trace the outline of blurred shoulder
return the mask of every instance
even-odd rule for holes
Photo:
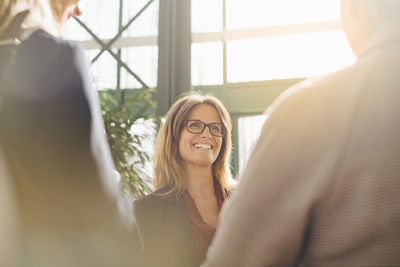
[[[47,62],[52,63],[51,66],[61,66],[65,71],[71,64],[75,67],[88,67],[88,61],[82,48],[73,42],[56,37],[40,29],[32,33],[20,46],[19,50],[23,58],[29,57],[30,61],[38,63],[42,65]]]
[[[350,90],[354,81],[355,66],[353,65],[337,72],[312,78],[305,79],[305,80],[294,85],[283,92],[264,113],[269,117],[267,120],[279,114],[280,115],[279,119],[282,120],[281,116],[286,116],[290,118],[294,116],[298,117],[303,115],[306,116],[319,116],[322,111],[331,111],[335,112],[339,106],[350,104],[358,94],[358,90]]]
[[[90,65],[82,49],[77,45],[72,42],[58,38],[40,29],[36,29],[25,36],[24,41],[13,49],[13,54],[12,58],[4,69],[3,76],[9,86],[10,94],[24,96],[36,99],[43,99],[67,94],[71,95],[77,93],[81,95],[84,90],[87,91],[91,88],[90,79]]]
[[[27,44],[38,44],[45,45],[45,49],[50,47],[54,49],[65,49],[65,50],[70,52],[71,53],[82,53],[83,49],[78,45],[74,42],[56,37],[40,29],[34,31],[26,41]]]

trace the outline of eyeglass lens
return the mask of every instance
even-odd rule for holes
[[[220,123],[213,123],[207,124],[201,121],[197,120],[188,120],[186,123],[187,130],[190,132],[195,133],[202,133],[207,125],[208,128],[209,126],[210,133],[215,136],[219,136],[219,137],[223,135],[223,125]]]

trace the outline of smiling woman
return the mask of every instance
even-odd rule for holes
[[[229,162],[231,147],[231,122],[228,112],[219,100],[212,96],[204,96],[196,93],[192,93],[177,100],[166,115],[166,119],[157,136],[154,161],[155,173],[154,184],[156,191],[135,202],[135,211],[139,234],[141,238],[147,266],[183,266],[187,267],[197,266],[204,260],[207,249],[218,225],[218,216],[221,206],[231,190],[231,177],[229,169]]]

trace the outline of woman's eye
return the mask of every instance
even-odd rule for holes
[[[219,126],[217,125],[211,125],[211,130],[216,133],[220,133],[221,130]]]
[[[188,126],[192,129],[201,129],[202,127],[201,123],[197,122],[194,122],[192,123]]]

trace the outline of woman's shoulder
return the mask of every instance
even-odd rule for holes
[[[171,198],[172,196],[169,192],[171,188],[170,184],[160,188],[155,191],[152,192],[145,196],[134,201],[134,205],[144,205],[150,203],[156,203],[161,201],[165,201]]]
[[[42,30],[38,29],[29,36],[20,46],[20,51],[24,54],[30,55],[31,62],[40,63],[42,66],[48,62],[48,66],[51,66],[50,72],[55,67],[63,68],[62,69],[65,74],[69,67],[76,69],[77,68],[89,68],[89,63],[82,48],[77,44],[71,41],[62,39],[54,36]]]
[[[34,29],[36,30],[31,30],[31,32],[27,38],[20,44],[21,49],[26,50],[32,50],[39,54],[43,51],[43,53],[50,54],[55,53],[61,55],[65,53],[76,54],[82,54],[84,53],[82,48],[74,42],[56,37],[40,29]],[[60,54],[60,51],[64,53]],[[59,63],[64,63],[63,61]]]
[[[5,78],[12,89],[11,94],[27,95],[31,98],[40,99],[57,96],[60,94],[74,94],[73,88],[81,94],[81,88],[91,86],[86,82],[90,77],[90,72],[89,62],[81,48],[72,42],[55,37],[40,29],[33,31],[22,43],[15,47],[15,51],[13,59],[4,69],[3,73]]]
[[[75,76],[82,76],[82,73],[87,74],[90,68],[89,62],[82,48],[73,42],[56,37],[40,29],[36,29],[34,32],[30,33],[28,37],[16,48],[17,55],[14,59],[14,68],[21,71],[26,72],[31,76],[25,79],[31,79],[31,85],[45,80],[54,79],[57,84],[61,84],[70,80]],[[65,78],[64,82],[59,80]],[[40,64],[40,68],[36,67]]]
[[[144,222],[148,223],[150,221],[156,220],[164,212],[168,205],[172,201],[176,201],[176,198],[174,194],[167,194],[170,188],[169,186],[165,186],[141,198],[134,201],[133,204],[133,208],[137,223],[143,222],[141,224]]]
[[[39,29],[37,29],[32,33],[28,39],[29,40],[30,39],[37,42],[48,43],[49,45],[53,45],[55,47],[63,48],[71,50],[82,50],[82,48],[76,43],[72,41],[60,38],[52,35],[43,30]]]

